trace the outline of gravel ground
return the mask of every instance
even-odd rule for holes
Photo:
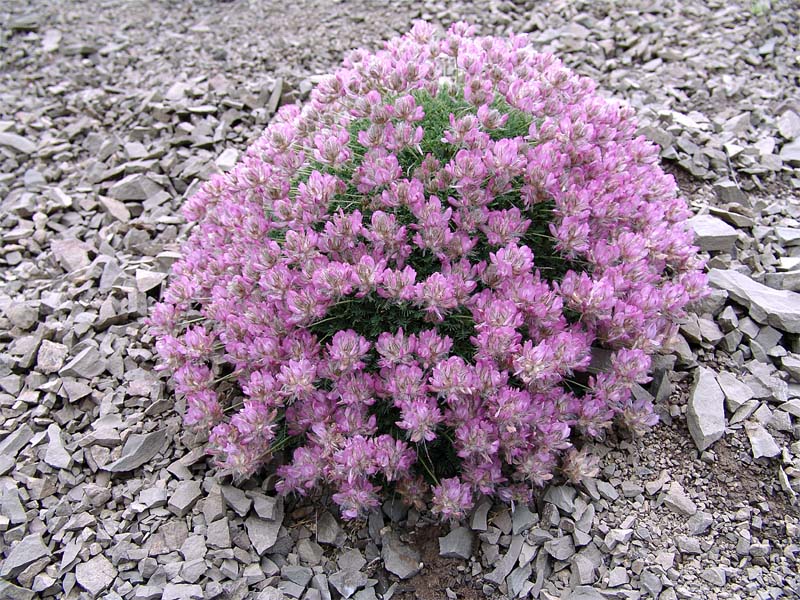
[[[800,549],[800,259],[800,55],[796,1],[443,2],[315,1],[216,0],[10,2],[0,1],[0,549],[0,598],[244,599],[413,598],[783,598],[800,597],[797,559]],[[548,489],[531,508],[480,505],[465,523],[440,525],[390,502],[364,522],[340,523],[324,497],[309,505],[274,498],[269,478],[236,483],[218,476],[203,454],[201,436],[183,429],[165,372],[154,371],[152,341],[142,324],[187,233],[177,209],[206,176],[231,167],[281,104],[304,99],[316,76],[328,72],[355,46],[374,48],[418,18],[445,25],[464,18],[479,25],[482,33],[528,32],[535,47],[550,51],[638,110],[642,132],[661,145],[665,164],[698,214],[692,224],[708,260],[715,292],[682,327],[671,354],[661,357],[648,390],[657,400],[663,423],[641,440],[610,436],[596,446],[604,461],[599,479]]]

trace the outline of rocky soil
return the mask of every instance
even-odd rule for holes
[[[220,599],[535,598],[604,599],[799,598],[800,510],[800,91],[800,50],[796,3],[789,0],[462,2],[267,0],[44,1],[0,1],[0,565],[0,598]],[[462,18],[478,24],[483,33],[528,32],[535,47],[552,52],[638,110],[642,133],[660,144],[666,168],[673,172],[697,214],[692,223],[708,262],[714,292],[683,325],[670,354],[658,359],[651,386],[636,393],[654,395],[663,423],[642,439],[610,436],[595,446],[604,464],[599,478],[544,490],[534,506],[502,507],[483,501],[465,523],[441,525],[390,500],[363,523],[341,523],[324,498],[303,504],[274,497],[270,477],[237,483],[218,475],[202,452],[202,438],[183,429],[166,373],[155,371],[152,341],[142,321],[160,291],[187,230],[177,209],[208,174],[230,168],[283,102],[303,101],[317,75],[330,71],[351,47],[376,47],[419,17],[445,25]]]

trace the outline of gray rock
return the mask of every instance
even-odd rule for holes
[[[723,587],[726,583],[726,572],[720,567],[711,567],[702,571],[700,575],[701,579],[717,587]]]
[[[162,429],[146,434],[133,434],[129,436],[123,448],[119,459],[100,468],[112,472],[123,472],[133,470],[141,466],[153,458],[159,451],[167,439],[167,429]]]
[[[268,587],[260,592],[258,596],[256,596],[256,600],[284,600],[285,596],[283,592],[276,588],[272,587]]]
[[[746,433],[750,442],[752,451],[754,458],[759,458],[763,457],[770,458],[777,456],[781,451],[774,439],[761,424],[751,421],[746,421],[744,425]]]
[[[492,505],[491,500],[485,499],[478,504],[470,518],[470,526],[473,531],[487,531],[487,519],[488,513]]]
[[[6,516],[9,520],[11,524],[16,525],[28,522],[28,517],[25,509],[21,502],[19,492],[16,487],[8,486],[0,495],[0,515]]]
[[[283,520],[284,509],[282,499],[279,499],[276,508],[276,518],[273,520],[265,520],[253,515],[248,518],[245,523],[249,539],[260,556],[262,555],[275,545]]]
[[[167,583],[163,590],[162,600],[202,600],[204,597],[202,586],[195,584],[187,584]]]
[[[713,516],[709,513],[700,510],[690,517],[687,522],[687,530],[689,534],[694,536],[699,535],[704,535],[710,528],[713,522]]]
[[[242,490],[237,487],[231,486],[222,486],[221,489],[222,495],[229,507],[233,509],[239,516],[244,517],[248,514],[252,503],[252,500]]]
[[[190,512],[195,503],[202,497],[201,482],[196,480],[179,481],[175,490],[169,499],[168,504],[169,510],[179,517],[183,517]]]
[[[781,358],[781,362],[782,370],[788,373],[796,382],[800,383],[800,355],[792,353],[789,354]]]
[[[253,508],[256,514],[261,518],[271,520],[275,519],[277,507],[277,498],[264,495],[260,493],[248,492],[248,496],[253,500]]]
[[[136,269],[135,278],[137,289],[141,292],[146,292],[156,288],[166,279],[167,275],[163,273],[141,269]]]
[[[687,424],[691,435],[699,450],[705,450],[724,435],[725,429],[724,402],[724,395],[716,379],[713,371],[704,367],[699,367],[696,373],[695,382],[689,397],[687,416]]]
[[[595,582],[595,563],[581,553],[573,556],[571,560],[571,573],[570,582],[571,586],[586,585]]]
[[[26,446],[33,436],[33,430],[25,423],[13,431],[0,441],[0,455],[4,455],[13,458],[17,455],[22,448]]]
[[[59,375],[63,377],[72,377],[90,379],[103,373],[106,369],[107,364],[98,351],[98,350],[92,347],[87,347],[71,360],[59,371]]]
[[[73,461],[70,453],[65,449],[61,435],[61,429],[56,423],[49,425],[47,431],[49,440],[44,459],[46,463],[55,468],[62,469],[66,469],[70,467]]]
[[[459,558],[467,560],[471,557],[474,538],[471,530],[465,527],[457,527],[449,532],[446,536],[439,538],[439,555],[448,558]]]
[[[336,561],[340,569],[349,570],[361,570],[367,563],[367,562],[360,550],[356,548],[352,548],[341,553],[338,557]]]
[[[512,534],[518,534],[528,530],[534,525],[538,523],[539,519],[538,515],[531,512],[527,506],[523,504],[519,504],[514,507],[514,510],[512,516]]]
[[[117,576],[117,570],[109,560],[101,554],[99,554],[88,561],[77,565],[75,572],[77,583],[84,589],[94,598],[109,587]]]
[[[156,508],[167,505],[167,493],[165,488],[161,487],[152,487],[144,490],[139,494],[138,501],[148,509]]]
[[[238,160],[238,151],[234,148],[226,148],[216,160],[215,163],[222,171],[229,171],[235,166]]]
[[[161,191],[161,187],[156,184],[143,174],[131,174],[116,183],[109,189],[108,194],[111,198],[122,201],[141,201],[145,200]]]
[[[315,542],[309,539],[304,539],[299,541],[296,547],[296,550],[302,561],[312,566],[316,566],[322,562],[324,556],[324,552],[321,546]]]
[[[575,509],[574,501],[577,494],[576,490],[572,486],[563,485],[561,486],[549,486],[544,496],[544,501],[554,504],[559,510],[566,514],[572,514]]]
[[[495,565],[495,569],[486,575],[484,579],[499,586],[508,576],[514,568],[521,553],[524,539],[520,534],[512,537],[511,543],[507,552]]]
[[[4,580],[0,580],[0,598],[4,600],[32,600],[37,596],[36,591],[21,587]]]
[[[222,549],[223,548],[231,548],[231,539],[228,518],[223,518],[212,522],[208,527],[206,533],[206,543],[211,547]]]
[[[15,577],[27,567],[33,563],[45,557],[49,557],[51,553],[47,546],[43,542],[41,534],[30,534],[13,546],[0,567],[0,577],[5,578],[11,578]]]
[[[397,534],[392,531],[387,531],[382,538],[382,550],[381,554],[386,570],[395,575],[401,579],[407,579],[414,576],[420,571],[421,567],[419,552],[417,550],[406,545],[402,542]]]
[[[39,348],[37,355],[37,369],[41,372],[46,374],[55,373],[61,369],[68,354],[68,349],[65,345],[47,340],[43,340]]]
[[[697,508],[695,504],[686,494],[682,486],[677,481],[673,481],[664,497],[664,504],[676,513],[687,516],[692,516],[697,512]]]
[[[711,269],[708,276],[710,284],[720,289],[726,290],[733,299],[748,308],[753,319],[762,323],[768,323],[774,327],[792,333],[800,333],[800,294],[784,290],[775,290],[754,281],[744,274],[731,270]]]
[[[598,491],[601,496],[607,500],[612,502],[616,500],[619,496],[619,492],[615,489],[613,485],[603,480],[596,480],[596,486]]]
[[[640,575],[640,584],[642,589],[654,598],[658,597],[664,587],[660,577],[651,570],[646,568]]]
[[[795,140],[796,138],[800,138],[800,116],[792,110],[787,110],[778,117],[776,124],[777,124],[778,130],[782,137],[788,140]]]
[[[28,330],[38,321],[39,313],[38,309],[23,302],[14,302],[5,309],[5,314],[13,326],[24,330]]]
[[[578,587],[568,592],[560,598],[562,600],[606,600],[606,597],[594,588],[585,586],[578,586]]]
[[[366,585],[368,577],[360,571],[353,569],[343,569],[329,576],[328,581],[333,588],[336,589],[343,598],[349,598],[359,589]]]
[[[571,536],[561,536],[559,537],[545,542],[543,547],[545,551],[556,560],[564,561],[568,560],[574,554],[575,550],[574,544]]]
[[[281,577],[286,580],[290,581],[304,588],[305,588],[313,576],[313,572],[309,567],[290,565],[285,565],[281,570]]]
[[[100,195],[99,197],[99,201],[105,212],[118,221],[126,223],[130,220],[131,216],[130,212],[123,202],[114,198]]]
[[[526,586],[526,585],[532,587],[532,584],[528,580],[532,573],[532,567],[529,563],[513,570],[506,579],[506,583],[508,588],[508,593],[511,598],[522,597],[522,593]]]
[[[0,132],[0,146],[10,148],[22,154],[33,154],[37,149],[36,145],[25,137],[9,132]]]
[[[780,227],[775,227],[775,234],[782,246],[787,247],[796,246],[800,246],[800,228]]]
[[[319,591],[320,600],[331,600],[331,596],[328,583],[328,578],[323,574],[318,574],[311,578],[310,588]]]
[[[69,274],[89,266],[91,262],[88,255],[88,245],[80,240],[74,239],[65,239],[63,240],[52,240],[50,246],[56,259],[64,270]]]
[[[735,243],[738,238],[738,234],[735,229],[720,219],[709,215],[698,215],[688,220],[688,223],[694,232],[695,236],[695,243],[704,251],[710,251],[731,252]]]
[[[735,412],[740,407],[753,397],[753,390],[732,373],[724,371],[717,374],[717,382],[724,393],[727,407],[730,412]]]
[[[375,591],[375,587],[370,587],[359,591],[354,595],[354,600],[378,600]],[[303,599],[306,600],[311,600],[309,599]]]
[[[718,182],[714,186],[714,190],[721,202],[726,203],[734,203],[747,206],[749,202],[747,195],[743,192],[735,182],[728,180]]]
[[[321,514],[317,524],[316,534],[318,543],[330,545],[341,545],[340,538],[342,531],[340,526],[335,517],[330,512],[326,511]]]
[[[689,536],[680,535],[676,537],[676,542],[679,550],[684,554],[701,554],[702,551],[700,543],[697,538]]]
[[[610,571],[608,575],[608,587],[613,588],[618,587],[625,584],[629,582],[629,577],[626,568],[622,566],[617,566]]]

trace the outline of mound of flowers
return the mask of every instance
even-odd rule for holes
[[[284,450],[288,458],[278,468],[278,492],[306,494],[327,485],[345,517],[357,517],[391,492],[446,517],[461,517],[480,494],[524,502],[559,470],[572,480],[593,472],[597,460],[574,446],[620,421],[637,432],[655,423],[652,406],[631,396],[632,384],[647,381],[651,355],[671,336],[686,304],[702,295],[706,286],[685,220],[690,214],[672,179],[658,168],[658,148],[636,134],[631,109],[599,97],[591,80],[575,75],[550,55],[533,52],[523,36],[477,37],[466,24],[456,24],[440,37],[428,24],[418,22],[408,34],[388,42],[380,52],[353,51],[338,71],[317,86],[305,107],[285,106],[232,172],[214,177],[184,206],[187,217],[197,223],[163,299],[150,317],[160,355],[186,402],[185,423],[210,430],[209,448],[222,468],[249,477]],[[610,352],[610,369],[591,369],[593,347]]]

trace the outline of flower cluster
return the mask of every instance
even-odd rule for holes
[[[685,220],[690,214],[671,177],[659,170],[657,147],[636,136],[632,110],[599,97],[591,81],[573,74],[550,55],[533,52],[523,36],[476,37],[468,25],[456,24],[440,37],[429,24],[419,23],[377,53],[354,51],[337,72],[317,85],[306,107],[286,106],[232,172],[214,177],[185,205],[186,216],[198,222],[163,300],[150,317],[160,355],[187,403],[186,423],[210,429],[210,449],[222,467],[251,476],[281,448],[291,449],[291,459],[278,468],[280,492],[305,494],[323,484],[330,486],[346,518],[377,505],[387,487],[420,508],[431,498],[433,510],[444,518],[462,516],[479,494],[525,501],[558,470],[575,479],[597,468],[593,457],[573,447],[574,435],[599,436],[617,416],[640,427],[655,423],[652,407],[631,397],[631,385],[647,380],[651,356],[671,335],[686,303],[703,295],[706,286]],[[611,368],[599,372],[590,367],[593,347],[611,351]],[[235,383],[221,395],[219,378]]]

